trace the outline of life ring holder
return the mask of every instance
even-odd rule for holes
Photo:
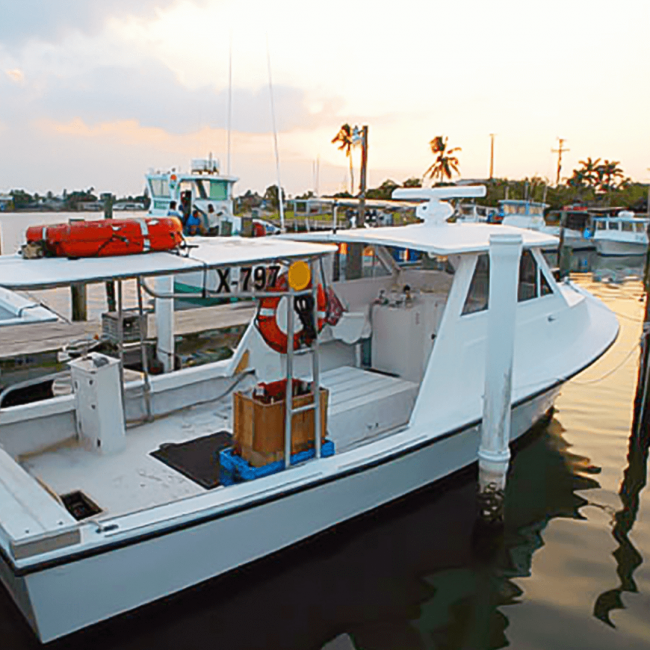
[[[278,325],[278,309],[282,298],[286,295],[289,287],[287,272],[278,277],[274,286],[267,290],[271,292],[278,292],[280,295],[266,296],[260,300],[255,320],[255,324],[264,341],[275,351],[281,354],[286,354],[288,347],[288,335]],[[327,294],[320,283],[317,288],[317,332],[321,332],[325,324],[327,305]],[[303,341],[309,346],[314,337],[309,335],[303,322],[303,327],[294,334],[294,350],[298,349]]]

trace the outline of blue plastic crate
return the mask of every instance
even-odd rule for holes
[[[222,485],[231,485],[240,481],[247,481],[271,475],[284,469],[284,460],[272,462],[260,467],[253,467],[244,459],[240,456],[235,454],[233,448],[228,448],[219,452],[220,462],[220,480]],[[315,457],[315,449],[305,450],[291,455],[290,464],[294,465]],[[321,457],[333,456],[335,449],[333,441],[327,439],[322,442],[321,451]]]

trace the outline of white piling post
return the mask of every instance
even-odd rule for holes
[[[174,345],[174,302],[173,298],[155,298],[155,312],[157,339],[156,355],[163,367],[163,372],[167,373],[174,369],[175,346]],[[156,278],[155,283],[156,294],[172,295],[174,287],[173,276],[161,276]]]
[[[509,443],[510,435],[514,346],[515,338],[519,264],[522,248],[522,237],[518,234],[499,234],[490,236],[489,306],[487,331],[484,405],[479,452],[479,499],[482,517],[491,521],[500,521],[503,517],[503,498],[510,455]]]

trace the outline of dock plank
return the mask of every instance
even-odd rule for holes
[[[24,324],[0,328],[0,360],[26,355],[52,352],[61,349],[69,342],[81,338],[101,335],[101,321],[95,321],[68,323],[64,322]],[[233,303],[229,304],[190,309],[174,312],[175,331],[178,336],[245,325],[252,319],[256,307],[250,303]],[[148,317],[148,338],[156,338],[155,318],[151,313]]]

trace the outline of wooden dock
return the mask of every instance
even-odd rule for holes
[[[66,323],[64,322],[25,324],[0,328],[0,360],[51,353],[59,350],[72,341],[90,337],[101,336],[102,326],[100,321]],[[174,313],[175,334],[180,336],[194,334],[211,330],[220,330],[248,324],[253,316],[256,307],[249,301],[229,304],[181,310]],[[148,314],[148,338],[155,338],[156,334],[155,319],[153,315]]]

